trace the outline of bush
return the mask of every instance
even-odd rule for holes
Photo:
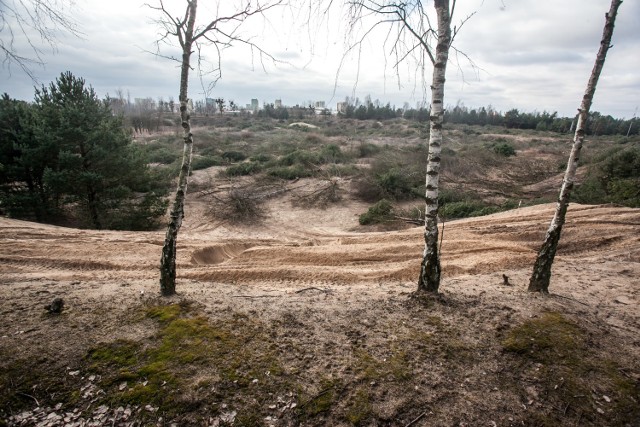
[[[361,142],[356,148],[356,153],[359,158],[368,157],[378,154],[381,150],[380,146],[369,143]]]
[[[383,199],[378,202],[369,208],[367,212],[360,215],[359,220],[360,225],[369,225],[384,222],[392,219],[393,207],[390,201],[386,199]]]
[[[275,167],[268,170],[268,175],[279,178],[288,180],[292,180],[300,178],[312,176],[313,172],[307,168],[299,164],[292,166],[287,166]]]
[[[345,159],[345,155],[337,144],[328,144],[323,147],[320,154],[320,159],[322,163],[342,163]]]
[[[501,205],[498,206],[485,204],[484,202],[477,200],[467,200],[443,204],[439,212],[442,217],[448,219],[457,219],[469,217],[474,217],[488,215],[510,209],[516,208],[517,204],[513,201],[507,201]]]
[[[263,153],[259,153],[255,155],[250,157],[250,160],[254,162],[266,163],[272,160],[272,156]]]
[[[227,151],[222,154],[222,158],[229,162],[229,163],[234,162],[244,161],[247,157],[244,153],[236,151]]]
[[[262,165],[257,162],[244,162],[239,164],[231,166],[225,170],[225,174],[228,176],[242,176],[249,175],[260,172],[262,169]]]
[[[191,166],[191,170],[196,170],[205,169],[214,166],[219,166],[225,163],[223,161],[220,157],[214,156],[195,156],[192,160]]]
[[[168,165],[180,158],[181,152],[175,149],[168,147],[160,145],[149,145],[144,147],[145,149],[149,163],[156,163]]]
[[[480,216],[476,213],[487,207],[482,202],[476,201],[457,201],[459,202],[446,203],[441,207],[439,212],[441,216],[447,219],[456,219],[469,217],[474,216]]]
[[[397,200],[411,197],[415,197],[413,184],[415,183],[410,182],[409,178],[406,174],[406,171],[399,168],[393,168],[388,171],[377,176],[376,176],[375,180],[378,186],[389,196]]]
[[[572,199],[580,203],[592,204],[613,203],[629,207],[640,207],[640,148],[632,147],[612,154],[597,167],[591,167],[585,180],[574,192]]]
[[[515,156],[516,152],[513,146],[505,142],[503,143],[495,144],[493,147],[493,151],[498,154],[505,157]]]
[[[277,161],[278,165],[283,166],[292,166],[296,164],[301,165],[312,165],[321,163],[320,156],[316,153],[304,150],[296,150],[282,157]]]

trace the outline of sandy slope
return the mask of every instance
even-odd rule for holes
[[[291,207],[286,198],[269,201],[269,218],[252,228],[208,221],[198,200],[191,199],[179,244],[178,290],[182,296],[198,301],[212,317],[227,309],[248,312],[268,322],[293,315],[308,333],[297,341],[322,360],[341,357],[340,345],[349,343],[349,330],[367,331],[371,347],[390,338],[384,334],[384,324],[416,321],[402,308],[415,283],[422,247],[421,228],[390,232],[361,233],[356,216],[365,206],[351,200],[325,210],[304,210]],[[441,288],[452,304],[440,314],[466,331],[461,339],[477,343],[498,327],[549,309],[575,315],[603,331],[602,338],[624,348],[621,357],[639,369],[633,358],[640,354],[640,210],[606,206],[571,206],[554,269],[550,297],[524,293],[531,265],[553,211],[553,205],[539,205],[484,217],[446,223],[442,250],[444,278]],[[0,218],[0,337],[0,345],[18,357],[35,353],[57,359],[57,344],[65,347],[69,357],[82,354],[93,343],[121,337],[141,337],[148,333],[137,327],[122,328],[117,321],[121,313],[158,294],[157,273],[163,232],[124,232],[77,230]],[[442,422],[458,419],[473,422],[481,419],[483,411],[503,418],[520,406],[517,397],[496,395],[487,401],[483,396],[485,384],[480,373],[492,369],[490,361],[470,371],[472,388],[451,398],[451,409],[438,414]],[[43,306],[55,296],[64,297],[69,315],[66,321],[43,321]],[[402,402],[391,401],[377,409],[379,417],[396,417]],[[506,274],[514,286],[502,286],[502,274]],[[328,364],[323,369],[338,373],[341,367]],[[319,362],[308,369],[309,376],[321,367]],[[464,307],[463,318],[455,311]],[[339,347],[327,350],[331,343]]]

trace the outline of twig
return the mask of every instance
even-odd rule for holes
[[[424,226],[424,220],[420,219],[403,217],[395,215],[394,214],[394,219],[413,224],[420,226]]]
[[[413,425],[423,418],[428,412],[428,410],[422,413],[416,418],[405,426],[405,427],[409,427]]]
[[[618,369],[621,374],[630,379],[633,379],[626,371],[620,368]]]
[[[40,405],[38,401],[34,396],[21,392],[17,392],[17,394],[23,396],[33,399],[36,403],[39,408]]]
[[[442,230],[441,234],[439,247],[438,249],[438,253],[441,254],[442,252],[442,243],[444,238],[445,222],[445,218],[443,215],[442,220]]]
[[[315,287],[307,287],[309,288],[305,288],[295,291],[295,293],[300,293],[311,290],[317,290],[325,293],[329,293],[332,291],[329,289],[323,289]]]
[[[569,300],[573,301],[586,306],[588,307],[590,306],[586,303],[582,302],[570,297],[565,296],[558,294],[551,294],[549,295],[555,296]]]
[[[278,297],[281,295],[234,295],[231,297],[236,298],[247,298],[251,299],[256,298],[271,298]]]
[[[300,406],[301,409],[313,401],[327,393],[333,389],[333,387],[329,387],[321,391],[312,397]]]

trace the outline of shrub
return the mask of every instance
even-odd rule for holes
[[[242,176],[249,175],[260,172],[262,169],[262,165],[257,162],[244,162],[236,165],[231,166],[226,169],[225,174],[228,176]]]
[[[192,159],[191,168],[192,170],[196,170],[205,169],[214,166],[219,166],[225,163],[223,161],[220,157],[214,156],[196,156]]]
[[[572,199],[580,203],[594,204],[607,203],[615,203],[630,207],[640,207],[640,149],[635,147],[613,153],[597,167],[591,167],[585,180],[574,192]]]
[[[275,167],[268,170],[268,175],[279,178],[288,180],[292,180],[300,178],[312,176],[313,172],[309,169],[299,164],[291,166],[287,166]]]
[[[296,150],[280,158],[277,163],[281,166],[292,166],[296,164],[301,165],[306,165],[321,164],[320,156],[316,153],[304,150]]]
[[[516,152],[513,146],[505,142],[503,143],[495,144],[493,147],[493,151],[498,154],[505,157],[515,156]]]
[[[378,154],[381,150],[380,146],[369,143],[361,142],[356,148],[356,153],[359,158],[368,157]]]
[[[345,155],[337,144],[328,144],[323,147],[319,156],[322,163],[342,163],[345,159]]]
[[[396,199],[402,199],[414,195],[412,183],[409,180],[404,170],[397,168],[393,168],[388,171],[377,176],[375,180],[379,186],[387,195]]]
[[[250,160],[254,162],[266,163],[272,160],[272,156],[269,155],[264,153],[259,153],[252,156],[251,155]]]
[[[367,212],[360,215],[359,220],[360,225],[367,225],[379,223],[387,221],[392,219],[393,206],[390,201],[386,199],[383,199],[378,202],[369,208]]]
[[[244,153],[236,151],[227,151],[222,154],[222,158],[226,160],[226,161],[230,163],[233,162],[237,162],[245,160],[247,157]]]
[[[440,215],[445,218],[450,219],[467,218],[465,217],[478,216],[476,213],[485,208],[485,205],[478,201],[457,201],[459,202],[445,203],[440,209]]]
[[[148,161],[151,163],[156,163],[163,164],[167,165],[172,163],[177,160],[181,156],[181,152],[172,148],[160,145],[149,145],[144,148],[147,154]]]

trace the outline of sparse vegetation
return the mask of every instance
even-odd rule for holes
[[[393,217],[393,207],[390,201],[386,199],[383,199],[378,202],[369,208],[367,212],[360,215],[359,220],[360,225],[368,225],[380,223],[391,220]]]

